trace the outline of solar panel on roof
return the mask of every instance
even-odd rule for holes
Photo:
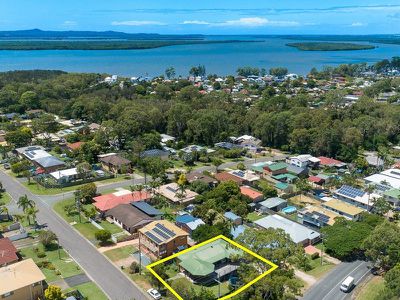
[[[178,192],[176,191],[178,190],[170,186],[167,186],[166,189],[174,193]]]
[[[170,238],[170,236],[162,231],[158,228],[153,228],[153,231],[158,234],[158,235],[162,237],[166,240]]]
[[[159,223],[157,223],[156,226],[157,227],[163,231],[171,237],[174,237],[176,234],[172,231],[167,228],[161,224]]]
[[[326,215],[319,212],[314,212],[314,215],[315,213],[318,217],[318,221],[319,220],[324,223],[330,222],[329,221],[330,219],[331,218]]]
[[[365,192],[356,188],[355,188],[348,186],[343,186],[338,190],[338,194],[339,193],[352,198],[358,197],[362,197],[365,193]]]
[[[161,240],[153,234],[151,232],[147,231],[146,233],[145,231],[145,235],[155,242],[159,244],[162,243],[162,240]]]

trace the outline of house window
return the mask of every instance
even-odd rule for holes
[[[40,280],[39,282],[33,283],[32,286],[33,287],[40,285],[41,285],[41,284]]]

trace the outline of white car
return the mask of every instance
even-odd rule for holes
[[[147,292],[152,298],[158,300],[156,299],[161,299],[161,295],[157,290],[152,288],[152,289],[147,290]]]

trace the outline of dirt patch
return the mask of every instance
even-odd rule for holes
[[[129,268],[129,267],[132,263],[132,262],[136,261],[133,256],[129,256],[131,257],[128,257],[124,259],[119,260],[114,262],[114,264],[118,266],[119,267],[123,266],[125,268]]]
[[[314,205],[319,206],[321,203],[317,200],[309,196],[305,195],[298,195],[291,198],[289,198],[290,202],[298,206],[304,207],[308,205]]]

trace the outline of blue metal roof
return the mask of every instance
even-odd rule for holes
[[[176,221],[177,223],[181,223],[186,224],[194,221],[198,218],[193,217],[192,215],[187,214],[180,216],[176,217]]]
[[[241,218],[232,212],[230,211],[227,212],[225,212],[224,215],[227,219],[234,220]]]

